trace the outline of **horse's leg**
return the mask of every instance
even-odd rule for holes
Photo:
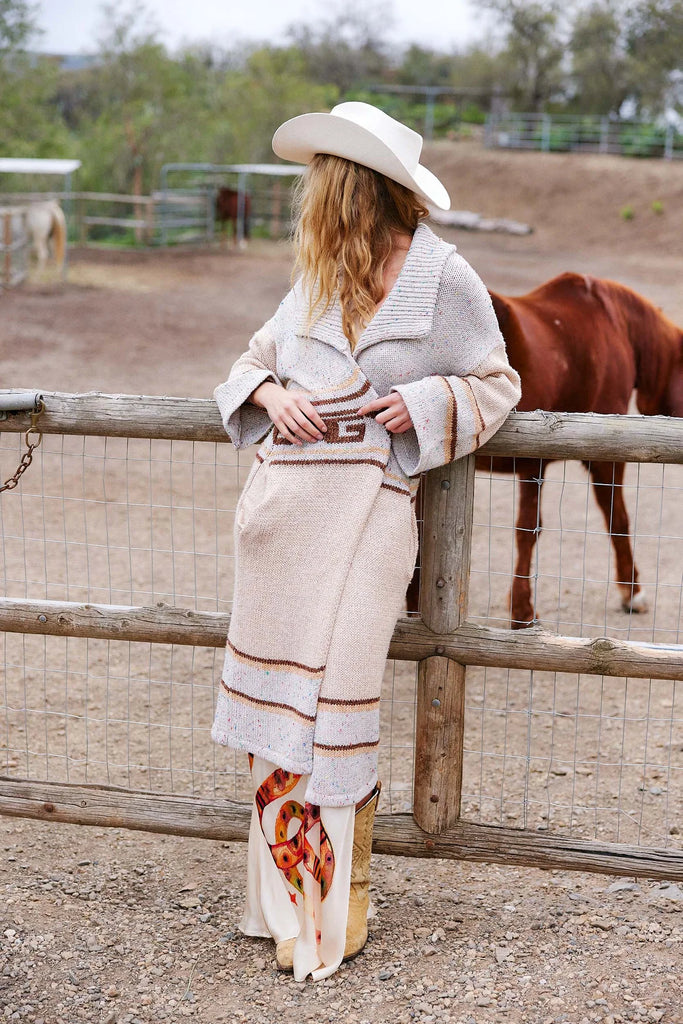
[[[643,612],[647,610],[647,595],[638,583],[638,572],[634,562],[630,536],[628,516],[623,496],[624,463],[591,462],[588,467],[592,480],[595,496],[604,518],[615,552],[617,581],[622,597],[622,607],[624,611]]]
[[[49,254],[47,239],[46,237],[41,236],[36,238],[35,243],[38,269],[41,270],[45,267]]]
[[[525,628],[535,623],[535,612],[532,600],[531,583],[531,559],[542,525],[540,502],[542,482],[542,462],[530,460],[521,462],[518,460],[516,469],[519,487],[519,503],[515,534],[516,539],[517,557],[509,600],[512,629]]]

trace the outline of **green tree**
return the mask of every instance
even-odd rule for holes
[[[503,70],[500,83],[503,91],[510,94],[519,109],[540,111],[555,94],[562,92],[565,81],[562,65],[565,51],[560,34],[559,19],[562,8],[559,0],[546,0],[542,3],[525,0],[482,0],[482,7],[499,14],[505,33],[505,47],[501,54]]]
[[[291,42],[304,58],[306,76],[318,84],[333,84],[342,94],[355,86],[376,82],[386,73],[390,65],[386,36],[393,23],[392,7],[388,2],[380,2],[370,6],[360,0],[342,0],[331,8],[330,14],[315,26],[304,23],[292,25],[288,33]]]
[[[672,107],[683,108],[677,89],[683,64],[683,0],[642,0],[627,11],[626,49],[628,54],[631,91],[640,113],[649,116],[657,116]]]
[[[493,93],[501,90],[506,80],[508,67],[506,55],[497,52],[491,47],[485,47],[479,44],[474,44],[466,49],[453,55],[451,59],[451,70],[450,81],[453,86],[480,90],[481,94],[484,99]]]
[[[295,47],[281,48],[263,46],[249,55],[243,69],[227,72],[221,86],[219,103],[223,114],[223,130],[215,142],[218,148],[217,159],[242,162],[269,162],[274,160],[271,144],[272,134],[280,123],[300,113],[313,110],[329,109],[338,99],[338,89],[333,85],[312,83],[308,75],[308,63],[305,56]]]
[[[399,84],[431,86],[450,84],[450,79],[452,67],[452,59],[447,55],[413,43],[403,54],[399,65],[396,71],[396,78]]]
[[[172,58],[159,40],[157,30],[145,22],[147,15],[145,9],[123,11],[108,4],[103,11],[109,22],[95,65],[76,75],[70,74],[62,92],[62,102],[68,106],[68,116],[80,138],[84,187],[97,190],[105,188],[140,195],[157,186],[161,164],[167,161],[186,159],[206,160],[211,121],[215,105],[215,92],[210,89],[210,80],[217,74],[197,56],[189,52]]]
[[[569,46],[571,54],[571,79],[575,95],[573,105],[581,112],[599,114],[617,113],[629,92],[629,68],[622,33],[623,16],[612,0],[597,0],[588,7],[579,11],[573,22]]]
[[[0,0],[0,150],[6,155],[21,157],[56,157],[68,155],[72,141],[53,101],[59,71],[52,60],[27,52],[28,43],[40,32],[36,27],[34,6],[22,0]],[[1,187],[12,189],[17,185],[9,178],[3,175]]]
[[[24,49],[27,42],[37,33],[36,22],[36,8],[25,0],[0,0],[0,56]]]

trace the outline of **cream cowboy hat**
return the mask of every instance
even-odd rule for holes
[[[315,154],[322,153],[339,156],[367,166],[402,184],[430,203],[443,210],[450,210],[450,198],[444,186],[435,175],[419,163],[423,140],[422,136],[372,105],[362,102],[351,101],[338,104],[328,113],[306,113],[288,120],[278,128],[273,137],[272,149],[281,158],[305,164],[309,163]]]

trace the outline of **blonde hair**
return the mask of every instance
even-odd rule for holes
[[[423,201],[410,189],[365,166],[337,156],[317,153],[309,164],[294,196],[295,229],[294,238],[296,257],[292,279],[301,271],[302,284],[308,299],[308,328],[339,298],[342,314],[342,327],[353,352],[359,332],[371,319],[384,293],[383,271],[392,249],[392,231],[413,233],[420,220],[429,214]]]

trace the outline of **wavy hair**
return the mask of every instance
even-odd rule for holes
[[[360,332],[371,319],[384,293],[383,272],[392,248],[392,231],[413,233],[418,224],[429,212],[423,201],[410,189],[363,165],[337,156],[317,153],[309,164],[297,188],[294,199],[294,238],[296,257],[292,279],[300,272],[303,287],[308,299],[308,329],[339,298],[342,314],[342,327],[353,351]]]

